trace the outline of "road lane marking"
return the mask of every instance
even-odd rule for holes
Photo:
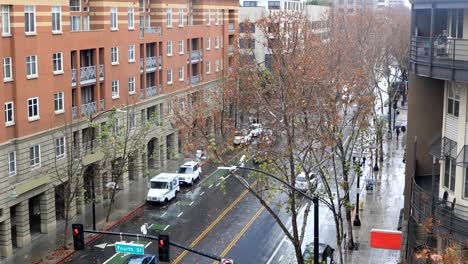
[[[163,217],[167,214],[167,211],[165,212],[160,216]]]
[[[171,225],[167,225],[163,230],[164,231],[166,231],[170,226]]]
[[[210,231],[225,217],[227,213],[231,211],[249,192],[249,190],[244,190],[237,199],[228,206],[211,224],[188,246],[191,247],[195,247],[207,234]],[[180,262],[188,253],[188,252],[189,251],[185,250],[170,264],[176,264]],[[256,186],[258,182],[258,180],[257,180],[250,186],[252,187]]]
[[[212,184],[207,188],[212,188],[213,186],[213,184]]]
[[[284,255],[281,255],[279,259],[278,260],[279,262],[283,259]]]
[[[217,187],[222,183],[220,182],[216,184],[216,188]]]
[[[190,206],[192,206],[194,202],[193,200],[189,205]]]
[[[153,242],[150,242],[143,247],[146,248]]]
[[[203,196],[205,194],[204,190],[200,195],[201,196]]]
[[[103,264],[106,264],[113,259],[118,255],[121,253],[115,253],[115,254],[105,261]]]
[[[178,205],[180,201],[178,201],[174,204],[177,205]]]
[[[184,212],[180,212],[177,216],[178,217],[180,217],[183,213]]]
[[[232,248],[241,238],[250,227],[261,214],[265,209],[266,208],[262,206],[256,213],[242,229],[220,255],[221,257],[225,257]],[[214,261],[213,263],[219,263],[218,261]]]

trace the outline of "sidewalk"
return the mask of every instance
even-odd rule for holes
[[[125,190],[119,191],[116,195],[109,222],[105,222],[106,209],[109,202],[107,200],[102,203],[96,204],[96,225],[98,230],[109,228],[119,223],[138,211],[141,206],[145,204],[147,189],[147,184],[148,178],[145,177],[138,180],[130,181],[129,188]],[[59,256],[55,250],[61,246],[63,241],[64,221],[58,221],[55,230],[47,234],[40,234],[32,237],[31,244],[25,247],[14,249],[12,257],[0,259],[0,264],[9,263],[55,263],[63,257],[67,253],[62,251],[63,256]],[[85,214],[78,215],[69,223],[83,223],[85,228],[92,229],[92,216],[91,205],[87,205]],[[174,171],[182,164],[184,159],[182,158],[178,160],[168,160],[164,166],[155,173]],[[69,244],[73,247],[72,243],[71,226],[70,229]],[[90,236],[86,236],[87,241]]]
[[[368,170],[362,179],[365,179],[374,176],[375,181],[374,190],[371,192],[361,191],[359,200],[364,202],[359,214],[361,222],[361,227],[353,227],[354,241],[357,241],[358,246],[358,250],[351,251],[345,250],[345,263],[399,263],[400,251],[383,249],[370,248],[370,229],[376,229],[397,230],[400,212],[404,201],[403,193],[405,178],[405,164],[402,162],[405,149],[406,139],[406,133],[401,133],[398,142],[396,139],[396,134],[394,130],[392,139],[386,139],[384,146],[385,157],[383,162],[379,164],[380,171],[376,172]],[[402,107],[399,101],[399,114],[396,119],[396,126],[407,126],[407,107]],[[373,165],[369,165],[371,169]]]

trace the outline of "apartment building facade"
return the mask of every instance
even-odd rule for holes
[[[437,249],[440,254],[445,248],[452,247],[465,261],[468,257],[468,131],[468,55],[467,51],[468,39],[467,23],[468,11],[468,2],[460,0],[449,1],[435,0],[412,0],[412,9],[409,88],[408,121],[405,197],[402,258],[411,260],[414,252],[426,244]],[[417,227],[422,225],[428,227],[428,222],[431,230],[435,235],[435,240],[430,238]]]
[[[104,123],[109,110],[117,108],[129,111],[131,105],[133,122],[142,122],[150,115],[156,114],[161,117],[162,122],[145,141],[146,148],[139,151],[123,178],[117,183],[123,188],[128,188],[128,181],[145,175],[144,173],[160,166],[168,159],[174,158],[180,150],[178,135],[166,118],[170,111],[174,98],[186,98],[188,94],[204,89],[215,89],[226,75],[231,54],[230,50],[237,26],[238,2],[233,0],[120,0],[116,1],[100,0],[44,0],[26,1],[0,0],[1,26],[0,53],[2,57],[3,80],[0,84],[0,99],[4,108],[0,120],[0,162],[0,256],[8,256],[14,253],[14,248],[27,246],[33,236],[55,229],[56,223],[62,219],[64,205],[57,194],[64,186],[50,175],[51,164],[64,164],[69,157],[65,154],[66,141],[70,140],[79,148],[88,148],[96,139],[89,136],[89,119],[95,117],[97,123]],[[102,200],[109,180],[104,172],[93,175],[96,186],[96,200]],[[83,199],[77,199],[70,210],[72,215],[83,212],[87,206]],[[71,136],[56,137],[57,131],[63,131],[65,124],[74,124]],[[98,159],[85,166],[100,166]]]

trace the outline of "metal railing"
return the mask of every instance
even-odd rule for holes
[[[140,72],[143,72],[144,70],[144,59],[142,58],[140,58]]]
[[[77,113],[77,106],[73,106],[72,109],[72,117],[73,119],[77,119],[78,118]]]
[[[145,33],[150,34],[158,34],[160,36],[162,35],[162,31],[161,26],[153,26],[149,27],[146,27],[145,29]]]
[[[190,54],[190,61],[192,62],[196,62],[202,59],[202,51],[200,50],[193,50]]]
[[[234,52],[234,45],[230,45],[229,44],[228,49],[229,54],[233,54]]]
[[[153,57],[147,57],[146,60],[146,69],[148,70],[152,70],[156,69],[157,61],[155,56],[151,56]]]
[[[101,112],[105,111],[105,100],[104,99],[100,99],[100,108]]]
[[[229,23],[228,26],[228,31],[230,32],[234,32],[235,28],[235,27],[234,23]]]
[[[97,107],[96,102],[89,102],[91,103],[83,104],[81,106],[81,116],[83,117],[91,115],[97,112]]]
[[[80,70],[80,83],[84,83],[86,82],[88,83],[97,81],[96,80],[96,66],[89,66],[85,67],[81,67]]]
[[[158,60],[157,60],[159,68],[160,69],[162,69],[163,60],[162,56],[158,56]]]
[[[144,93],[145,93],[144,89],[140,89],[140,99],[143,100],[144,98]]]
[[[100,65],[99,66],[99,74],[100,80],[104,80],[104,65],[102,64]]]
[[[194,76],[191,76],[191,81],[192,85],[198,84],[198,83],[202,81],[202,75],[198,75]]]
[[[83,143],[81,147],[82,147],[81,149],[85,154],[88,153],[92,153],[94,149],[95,150],[98,149],[100,145],[100,142],[98,140],[94,139]]]
[[[150,86],[152,87],[147,87],[146,90],[146,97],[152,97],[156,96],[157,90],[156,91],[156,86]]]
[[[468,207],[456,203],[456,198],[452,201],[448,201],[437,197],[433,197],[431,193],[425,190],[413,180],[413,188],[411,200],[412,217],[419,223],[425,223],[434,216],[434,226],[438,231],[451,234],[456,238],[463,241],[468,239],[468,229],[466,228],[468,225]]]
[[[77,80],[76,73],[76,69],[72,69],[71,73],[72,73],[71,79],[72,83],[72,86],[75,86],[76,84],[76,78]]]
[[[412,37],[411,41],[410,58],[412,62],[429,66],[436,66],[444,68],[459,69],[468,70],[468,39],[458,39],[450,38],[442,39],[426,37]]]

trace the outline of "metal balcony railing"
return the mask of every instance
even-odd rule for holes
[[[229,44],[228,49],[229,54],[233,54],[234,52],[234,45],[230,45]]]
[[[410,58],[412,71],[421,75],[447,80],[455,80],[468,81],[468,39],[460,39],[448,38],[444,39],[424,37],[411,37]]]
[[[163,69],[162,68],[163,60],[162,56],[158,56],[158,61],[157,59],[158,62],[159,70]]]
[[[89,102],[91,103],[83,104],[81,106],[81,116],[84,117],[89,116],[97,112],[97,107],[96,102]]]
[[[93,153],[94,151],[95,150],[99,148],[100,144],[101,143],[97,140],[95,139],[83,143],[81,147],[81,149],[85,154],[89,153]]]
[[[100,101],[100,108],[101,112],[105,111],[105,101],[106,100],[102,99]]]
[[[202,77],[201,75],[197,75],[195,76],[191,76],[191,81],[192,85],[198,84],[198,83],[202,81]]]
[[[235,28],[235,27],[234,23],[229,23],[228,26],[228,31],[230,32],[234,32]]]
[[[99,72],[100,80],[104,80],[104,65],[102,64],[100,65],[99,66]]]
[[[151,56],[153,57],[147,57],[146,60],[146,68],[147,72],[149,70],[154,70],[156,69],[157,61],[155,56]]]
[[[468,238],[468,229],[466,228],[468,225],[468,207],[458,204],[455,199],[451,201],[444,200],[437,197],[433,197],[431,193],[425,190],[413,180],[413,188],[411,200],[412,217],[419,223],[425,223],[434,216],[434,226],[435,230],[445,233],[450,233],[456,239],[460,241],[466,241]]]
[[[149,27],[146,27],[145,29],[145,33],[150,34],[158,34],[160,36],[162,35],[162,31],[161,26],[153,26]]]
[[[147,87],[146,90],[146,97],[152,97],[156,96],[157,90],[156,91],[156,86],[150,86],[152,87]]]
[[[143,72],[144,70],[144,59],[142,58],[140,58],[140,72]]]
[[[140,99],[143,100],[144,99],[144,95],[145,91],[144,89],[140,89]]]
[[[189,56],[189,60],[193,63],[195,63],[201,60],[202,60],[202,56],[203,54],[201,50],[193,50],[190,54]]]
[[[96,66],[86,66],[88,67],[84,67],[80,68],[80,82],[81,84],[85,84],[89,83],[96,82]]]
[[[72,108],[72,117],[73,119],[77,119],[78,118],[77,113],[77,108],[78,107],[74,106]]]
[[[76,69],[72,69],[72,77],[71,75],[72,86],[76,86]]]

